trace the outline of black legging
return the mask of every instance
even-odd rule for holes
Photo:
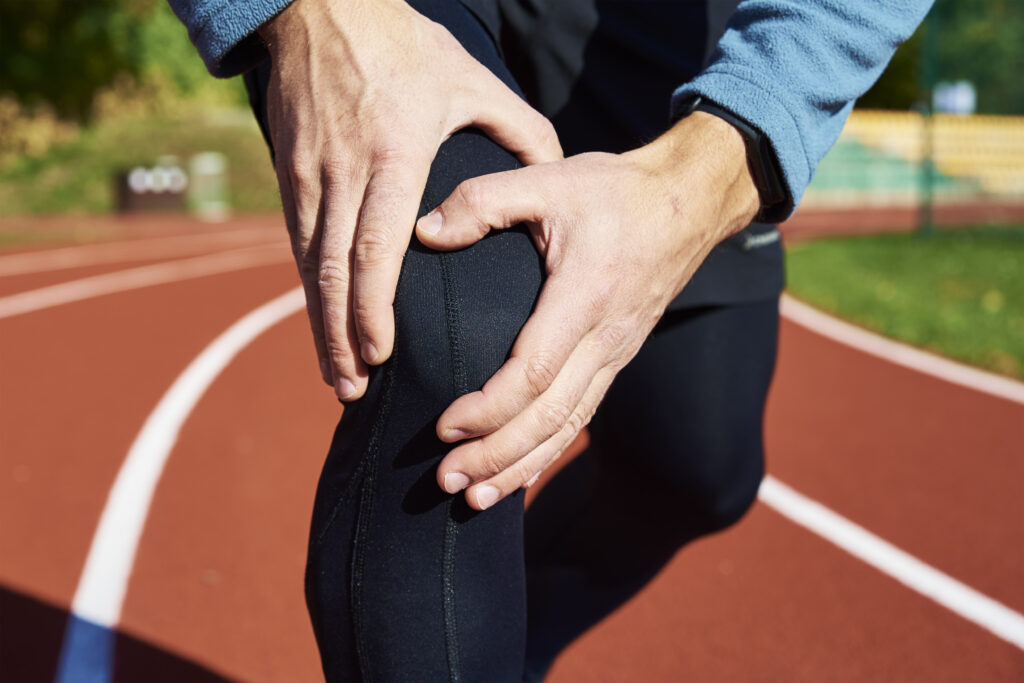
[[[543,265],[525,229],[496,232],[466,250],[441,255],[413,242],[405,258],[395,300],[396,340],[392,359],[372,371],[366,396],[345,409],[324,467],[314,503],[306,579],[307,602],[328,681],[382,681],[496,683],[540,680],[555,655],[571,640],[634,594],[688,541],[738,520],[751,503],[762,474],[761,415],[774,361],[777,320],[776,301],[670,312],[616,380],[591,425],[591,447],[550,482],[525,517],[525,554],[523,497],[514,494],[481,514],[470,510],[460,495],[444,495],[435,482],[435,466],[451,447],[435,438],[436,418],[457,396],[480,388],[505,360],[543,285]],[[478,132],[464,130],[446,141],[435,158],[420,213],[436,207],[463,179],[517,167],[514,158]],[[415,9],[446,26],[475,57],[515,88],[490,38],[473,16],[454,0],[412,0]],[[266,70],[246,79],[262,122]]]

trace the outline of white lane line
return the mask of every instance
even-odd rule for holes
[[[50,271],[85,266],[178,256],[200,252],[210,248],[227,247],[277,239],[284,242],[283,235],[268,229],[253,228],[249,229],[124,241],[120,242],[83,245],[50,249],[0,256],[0,277]]]
[[[15,294],[0,298],[0,319],[99,296],[123,291],[226,272],[291,260],[291,254],[283,244],[246,248],[175,261],[144,266],[79,279]]]
[[[795,523],[806,528],[906,586],[1023,650],[1024,646],[1024,615],[983,594],[925,563],[817,502],[799,493],[771,476],[766,476],[761,485],[758,496],[761,501]]]
[[[1024,383],[967,366],[885,338],[835,318],[783,294],[780,303],[780,311],[783,317],[824,337],[898,365],[965,387],[1024,405]]]
[[[300,288],[296,288],[252,311],[229,328],[204,349],[175,381],[149,416],[126,456],[108,497],[92,542],[72,604],[72,614],[98,625],[113,628],[118,622],[137,548],[154,492],[183,423],[213,381],[239,352],[270,327],[304,307],[304,298]]]

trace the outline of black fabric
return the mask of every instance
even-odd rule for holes
[[[667,312],[635,358],[618,375],[590,425],[590,446],[543,489],[526,515],[526,554],[529,602],[527,680],[539,682],[556,655],[576,637],[631,597],[669,561],[677,550],[690,541],[735,523],[754,501],[763,473],[762,415],[776,355],[778,317],[776,300],[737,305],[694,308]]]
[[[313,506],[306,577],[307,602],[328,683],[346,681],[499,683],[540,679],[563,646],[638,591],[685,542],[733,523],[750,505],[762,473],[761,414],[774,360],[778,305],[774,299],[739,305],[702,307],[668,313],[634,360],[619,375],[592,424],[591,448],[553,480],[524,517],[520,493],[479,514],[470,510],[461,496],[446,496],[435,483],[436,465],[450,448],[435,437],[436,418],[458,395],[477,389],[503,364],[543,285],[543,264],[524,228],[493,233],[468,249],[445,254],[430,251],[413,240],[405,257],[395,301],[396,341],[393,357],[371,373],[367,395],[344,410],[324,466]],[[517,167],[515,159],[477,131],[453,134],[436,155],[420,212],[434,208],[465,178]],[[450,0],[412,0],[413,7],[446,26],[477,59],[515,88],[481,16]],[[268,65],[246,78],[262,128]]]

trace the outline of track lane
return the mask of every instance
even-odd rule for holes
[[[903,683],[962,683],[969,680],[996,683],[1019,681],[1024,670],[1024,653],[904,587],[759,504],[740,524],[727,532],[693,543],[641,594],[574,644],[557,662],[548,683],[591,683],[620,681],[742,683],[899,681]]]
[[[165,259],[282,240],[281,230],[264,228],[217,230],[196,234],[108,241],[95,243],[45,248],[38,247],[20,251],[0,250],[0,278],[36,273],[51,272],[100,265],[107,265],[159,259]]]
[[[200,349],[230,321],[296,283],[293,265],[283,264],[116,294],[0,321],[0,362],[4,378],[0,391],[0,468],[11,475],[0,478],[0,574],[3,584],[58,604],[69,604],[95,525],[114,476],[142,421],[173,379]],[[185,317],[168,316],[170,310],[184,311]]]
[[[783,481],[912,554],[1017,611],[1024,611],[1024,476],[1024,406],[944,382],[842,346],[786,321],[782,326],[779,368],[767,411],[766,440],[770,471]]]
[[[589,634],[564,657],[556,670],[557,680],[629,680],[628,673],[638,671],[652,672],[646,680],[678,680],[679,671],[706,671],[700,680],[864,680],[869,679],[898,679],[898,680],[965,680],[953,678],[953,673],[984,680],[1014,680],[1006,673],[1024,676],[1024,665],[1017,655],[990,646],[989,635],[901,588],[883,601],[872,597],[878,589],[888,597],[885,586],[895,583],[867,568],[802,530],[790,527],[773,513],[760,508],[737,529],[696,545],[674,562],[669,574],[608,622]],[[793,331],[783,324],[783,357],[780,358],[780,377],[774,389],[769,411],[769,457],[772,471],[804,492],[817,497],[868,528],[988,593],[1013,605],[1013,601],[998,593],[1005,587],[1008,574],[1013,574],[1013,559],[1007,564],[1004,557],[998,557],[996,570],[988,576],[993,588],[986,588],[974,579],[984,573],[982,565],[993,557],[988,551],[993,549],[1006,555],[1007,546],[991,538],[992,534],[1018,543],[1024,537],[1019,530],[1005,531],[1005,518],[998,515],[1021,510],[1006,504],[1006,488],[998,485],[1003,460],[999,454],[1000,440],[983,440],[980,448],[971,447],[976,438],[951,436],[957,444],[967,446],[967,452],[981,454],[994,472],[992,476],[984,476],[979,487],[992,496],[994,501],[981,501],[992,506],[976,514],[969,510],[967,524],[950,526],[944,543],[942,538],[929,538],[929,543],[911,549],[906,542],[894,537],[904,534],[911,540],[928,529],[900,530],[909,517],[911,526],[926,524],[934,515],[936,509],[945,510],[951,517],[959,510],[964,494],[957,489],[973,489],[977,467],[957,468],[955,465],[964,461],[964,454],[955,449],[939,449],[954,459],[954,472],[945,472],[939,477],[928,476],[918,487],[907,487],[907,474],[920,474],[922,464],[947,463],[947,455],[941,455],[936,462],[927,458],[928,453],[902,449],[898,453],[901,459],[907,451],[913,460],[906,468],[890,453],[869,454],[870,457],[859,456],[856,448],[835,447],[836,441],[853,440],[861,446],[871,443],[875,448],[882,448],[894,434],[896,445],[908,443],[919,446],[920,434],[913,438],[901,437],[895,421],[885,419],[887,410],[903,411],[906,404],[920,405],[920,395],[931,397],[922,403],[928,408],[932,400],[941,404],[941,398],[933,380],[912,390],[899,389],[904,378],[893,381],[883,369],[883,382],[867,381],[875,371],[868,370],[859,362],[827,348],[832,342],[825,342],[824,349],[817,348],[813,340],[793,341]],[[257,655],[244,652],[244,642],[220,642],[220,650],[211,648],[205,656],[204,645],[182,646],[180,642],[192,643],[187,633],[176,631],[173,618],[164,622],[152,619],[152,613],[167,609],[168,595],[175,595],[156,584],[153,589],[144,588],[144,572],[139,574],[138,596],[134,588],[126,604],[126,627],[177,650],[194,654],[219,669],[232,672],[246,670],[240,661],[246,657],[257,660],[254,667],[273,671],[274,661],[297,663],[304,647],[308,656],[311,640],[296,645],[289,652],[275,650],[273,643],[288,644],[299,628],[293,597],[277,594],[278,588],[294,577],[295,567],[301,567],[301,552],[305,549],[294,550],[294,529],[300,524],[293,519],[289,522],[291,530],[278,541],[282,548],[291,541],[293,549],[281,555],[292,559],[282,560],[277,568],[254,584],[246,586],[231,580],[232,587],[223,607],[208,612],[224,616],[215,621],[224,631],[239,630],[232,611],[242,605],[259,607],[262,601],[283,623],[292,625],[286,633],[283,629],[271,634],[270,628],[276,628],[262,611],[249,622],[253,631],[243,631],[242,635],[252,636],[264,628],[269,629],[261,638],[268,648]],[[959,421],[950,418],[963,417],[964,411],[982,433],[1004,431],[1007,424],[1020,424],[1017,412],[1008,417],[1019,421],[1006,422],[1007,415],[989,405],[978,406],[973,399],[957,399],[966,402],[967,408],[940,413],[935,429],[939,433],[926,439],[926,445],[940,444]],[[736,551],[712,567],[715,571],[694,574],[687,559],[696,555],[705,544],[719,544],[742,531],[745,535],[737,542],[737,550],[751,546],[756,552],[749,558]],[[755,596],[766,594],[773,600],[732,605],[722,577],[738,574],[738,564],[751,568],[748,577],[750,580],[739,592],[754,591]],[[223,535],[218,534],[213,551],[231,551],[232,533],[246,522],[239,520],[248,517],[245,507],[253,505],[252,499],[238,501],[239,508],[230,514],[232,523],[224,526]],[[862,383],[872,388],[870,401],[877,403],[872,409],[856,410],[850,415],[850,407],[842,402],[847,385],[859,387]],[[736,619],[751,619],[759,629],[770,623],[773,629],[788,628],[786,637],[759,638],[747,631],[735,632]],[[876,441],[862,439],[849,426],[857,419],[881,419],[884,431]],[[703,589],[701,601],[688,602],[669,593],[657,594],[663,581]],[[945,561],[958,559],[950,548],[950,535],[957,546],[970,547],[980,542],[987,550],[967,558],[964,568],[954,569]],[[299,406],[312,395],[313,386],[288,388],[293,379],[283,379],[275,388],[286,398],[289,394]],[[633,640],[621,640],[619,635],[601,641],[601,632],[625,614],[627,631],[633,634]],[[178,546],[178,562],[188,559],[189,547],[196,545],[204,528],[202,522],[190,526],[191,536]],[[291,502],[291,509],[303,508],[307,516],[312,490],[298,491],[287,487],[291,492],[281,496]],[[5,404],[7,369],[7,330],[0,323],[0,363],[4,364],[5,384],[0,388],[0,404]],[[258,424],[248,425],[248,432],[258,431],[259,427],[271,429],[276,422],[264,409],[254,410],[251,419]],[[167,491],[188,490],[189,482],[206,481],[201,474],[190,474],[186,465],[180,483],[161,488],[161,497]],[[832,561],[821,563],[824,568],[818,566],[817,554],[839,553],[846,563],[857,564],[866,574],[847,569],[837,560],[833,569]],[[293,336],[292,343],[297,350],[307,345],[304,323],[292,321],[287,326]],[[764,668],[763,661],[773,649],[782,649],[789,660]],[[790,595],[807,593],[808,575],[824,585],[818,587],[825,592],[812,594],[807,600]],[[861,630],[848,633],[836,622],[844,610]],[[260,364],[269,368],[284,363],[274,350],[280,342],[269,344],[272,351]],[[211,477],[208,498],[215,503],[225,501],[223,488],[218,489]],[[932,669],[922,663],[929,652],[941,652],[945,656],[936,660],[944,666]],[[228,379],[224,389],[229,405],[238,403],[238,391],[230,387],[237,379]],[[756,538],[744,529],[763,515],[775,522],[757,527]],[[886,506],[894,505],[891,490],[895,489],[902,497],[912,499],[912,505],[904,502],[896,504],[896,514],[889,513]],[[309,366],[296,373],[312,378],[312,385],[318,384],[309,351],[305,364]],[[213,411],[209,418],[220,425],[218,435],[225,430],[230,432],[230,421],[219,417],[219,409]],[[165,521],[172,538],[176,536],[173,526],[184,524],[181,517],[172,514]],[[808,536],[810,543],[783,543],[791,535],[784,530]],[[873,494],[866,508],[851,510],[850,503],[863,502],[865,490]],[[758,540],[783,545],[789,551],[779,554],[778,548],[758,548]],[[167,318],[174,311],[188,307],[170,300],[164,309]],[[885,652],[900,643],[907,654],[903,659]],[[793,574],[791,565],[811,566],[810,575]],[[743,674],[762,670],[779,675],[761,679]],[[682,658],[680,641],[686,641],[686,634],[697,633],[685,650],[686,658]],[[638,610],[651,593],[660,598],[648,604],[650,613]],[[811,618],[815,610],[833,610],[832,616],[826,614],[821,621]],[[230,315],[220,317],[214,335],[233,319]],[[803,668],[785,668],[794,666],[793,657],[810,661]],[[684,614],[704,615],[708,621],[677,618]],[[318,446],[313,460],[318,468],[322,456],[323,443]],[[215,574],[200,572],[200,582],[210,584]],[[258,671],[244,680],[282,680],[279,678],[264,678]],[[308,661],[304,658],[295,671],[311,671]],[[182,591],[188,583],[195,580],[195,571],[182,580]],[[734,649],[742,647],[751,649],[750,658],[738,653]],[[850,371],[828,372],[837,362]],[[279,561],[266,555],[258,557],[272,566]],[[1002,478],[1023,481],[1014,470]],[[162,388],[152,402],[142,405],[139,410],[146,412],[156,401]],[[906,644],[908,633],[917,632],[918,640]],[[774,588],[773,572],[779,572],[781,585]],[[205,600],[195,599],[191,604],[194,609],[199,610]],[[208,629],[213,643],[218,644],[216,629]],[[603,663],[603,672],[597,672],[589,663]],[[661,641],[650,634],[668,633],[666,641]],[[870,467],[863,468],[868,475],[865,482],[860,479],[865,460]],[[932,678],[916,678],[922,671],[935,674]],[[624,676],[601,677],[611,672],[624,671]],[[195,623],[197,612],[182,612]],[[732,619],[718,620],[720,611],[732,616]],[[993,528],[992,519],[999,519],[1003,529]],[[249,572],[254,568],[247,562],[239,570]],[[59,392],[64,385],[56,383],[49,388]],[[875,623],[878,618],[887,619],[882,628]],[[906,676],[890,676],[887,672],[905,672]],[[334,402],[326,400],[323,403],[336,411]],[[0,558],[8,556],[0,542]],[[596,650],[586,648],[595,637]],[[928,609],[939,609],[944,616],[937,616]],[[302,519],[302,540],[304,546],[305,518]],[[36,366],[36,373],[46,372],[45,366]],[[895,597],[899,592],[907,593],[906,600]],[[838,475],[828,468],[837,462]],[[201,421],[205,408],[196,415],[196,421]],[[163,503],[155,509],[156,516],[165,507]],[[844,678],[849,671],[861,677]],[[209,305],[221,306],[218,296],[215,304],[202,300]],[[664,646],[670,654],[658,656]],[[778,391],[784,391],[784,398],[775,398]],[[282,441],[285,449],[293,436]],[[211,604],[219,599],[208,597],[206,602]],[[623,651],[622,643],[627,643],[628,656]],[[304,624],[301,602],[297,605]],[[0,421],[0,433],[8,426]],[[256,380],[257,375],[246,373],[245,376]],[[917,666],[901,668],[902,662]],[[2,502],[0,502],[0,515],[5,515]],[[188,357],[178,367],[179,370],[187,364]],[[35,478],[35,472],[29,474],[29,483]],[[172,469],[177,469],[175,458],[172,458]],[[794,438],[787,440],[782,437],[789,433]],[[994,447],[997,453],[995,456],[988,455]],[[954,650],[968,649],[967,655]],[[0,575],[5,563],[0,559]],[[1011,467],[1018,459],[1009,458]],[[962,627],[974,630],[969,632],[961,632]],[[252,353],[259,355],[259,344]],[[302,459],[312,452],[301,452]],[[261,464],[265,459],[254,454]],[[825,427],[823,435],[815,430]],[[115,457],[123,457],[124,448]],[[806,480],[798,482],[802,472]],[[981,542],[972,535],[981,534]],[[803,429],[801,434],[792,433],[797,429]],[[264,596],[253,601],[250,596]],[[708,631],[708,624],[718,628]],[[239,315],[247,309],[241,305]],[[883,367],[887,364],[871,359]],[[653,648],[647,646],[660,643],[659,647]],[[0,490],[0,501],[6,498]],[[864,392],[854,392],[852,395],[862,395]],[[637,634],[644,635],[641,643]],[[679,564],[685,571],[676,570]],[[782,400],[782,408],[775,407]],[[875,517],[870,519],[870,513],[874,511]],[[834,596],[845,596],[841,601]],[[253,390],[259,391],[259,382]],[[782,468],[791,468],[784,474]],[[865,605],[872,609],[860,609]]]
[[[314,681],[321,677],[318,657],[305,607],[302,586],[307,533],[315,485],[341,407],[311,365],[308,326],[301,313],[269,330],[243,351],[206,393],[184,427],[153,501],[122,616],[123,628],[150,641],[172,645],[176,652],[244,681]]]
[[[683,670],[698,680],[960,680],[975,676],[994,681],[1013,680],[1024,670],[1024,653],[831,546],[759,505],[749,520],[733,531],[699,543],[681,555],[655,585],[622,610],[624,625],[616,625],[619,615],[596,628],[565,654],[552,681],[629,680],[641,670],[645,680],[676,680]],[[199,660],[252,681],[276,681],[282,669],[302,670],[303,662],[293,653],[311,650],[311,641],[295,642],[303,615],[287,612],[287,605],[264,599],[262,607],[253,609],[252,596],[272,595],[289,585],[296,591],[302,563],[302,544],[291,538],[294,551],[289,570],[275,570],[265,561],[258,576],[249,562],[236,574],[237,595],[219,629],[204,630],[201,637],[190,634],[191,612],[202,604],[198,597],[174,616],[156,623],[157,603],[148,602],[133,611],[142,631],[158,634],[169,628],[191,644],[188,651]],[[181,532],[179,517],[164,510],[160,547],[178,548],[167,552],[147,550],[148,580],[155,590],[168,580],[159,573],[170,557],[187,557],[191,534]],[[731,602],[736,587],[721,579],[736,572],[742,564],[750,582],[742,590],[756,594],[747,604],[732,605],[732,615],[742,614],[745,631],[738,633],[733,622],[718,623],[717,641],[710,657],[701,644],[705,626],[719,618],[722,606]],[[265,641],[267,649],[255,660],[231,634],[234,615],[252,609],[252,620],[292,625]],[[694,576],[690,556],[699,547],[731,542],[725,558],[717,561],[710,576]],[[178,499],[177,510],[196,503],[183,494],[191,477],[184,453],[173,461],[181,483],[162,487],[162,495]],[[184,572],[193,579],[177,583],[176,594],[202,593],[194,577],[203,575],[200,561]],[[260,528],[242,533],[245,515],[236,516],[220,533],[259,540]],[[294,376],[286,375],[274,390],[295,394],[284,404],[302,405],[302,389],[292,389]],[[222,412],[204,404],[196,418],[217,426]],[[688,633],[699,633],[693,647],[681,652],[676,640]],[[966,643],[970,651],[946,657],[935,657]],[[280,460],[280,454],[266,451],[256,462]],[[304,524],[293,521],[293,536],[305,533]],[[229,377],[216,390],[230,397]],[[657,596],[646,611],[639,610],[652,592]],[[230,547],[222,547],[221,564],[229,562]],[[780,615],[784,617],[785,634],[778,634]],[[672,634],[667,640],[650,637],[660,633]],[[801,662],[794,662],[787,653],[799,653]],[[759,518],[767,519],[758,529],[751,526]],[[805,349],[790,348],[798,359]],[[244,430],[233,437],[247,442]],[[254,637],[255,632],[245,632],[241,640]],[[221,426],[233,431],[233,420]],[[272,353],[277,363],[285,355]],[[309,475],[310,494],[315,473]],[[208,497],[215,501],[215,486]]]

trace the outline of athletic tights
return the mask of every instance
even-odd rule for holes
[[[569,642],[635,594],[687,542],[736,522],[751,505],[762,475],[762,412],[774,364],[778,317],[776,300],[668,311],[634,360],[619,374],[590,425],[590,446],[552,480],[525,514],[521,492],[478,514],[461,497],[444,494],[435,482],[436,465],[450,448],[435,437],[436,418],[459,395],[476,390],[503,364],[543,285],[543,263],[526,231],[520,228],[492,233],[474,246],[451,254],[434,252],[413,241],[405,257],[394,305],[397,329],[393,357],[371,373],[367,395],[344,410],[325,463],[314,501],[305,581],[307,601],[327,681],[506,683],[541,680],[554,658]],[[515,158],[479,132],[465,129],[445,141],[435,159],[420,208],[422,214],[436,207],[463,179],[518,167]],[[513,88],[517,88],[485,28],[457,0],[411,0],[415,9],[446,26],[473,56]],[[247,76],[256,114],[265,125],[264,98],[268,69]]]

